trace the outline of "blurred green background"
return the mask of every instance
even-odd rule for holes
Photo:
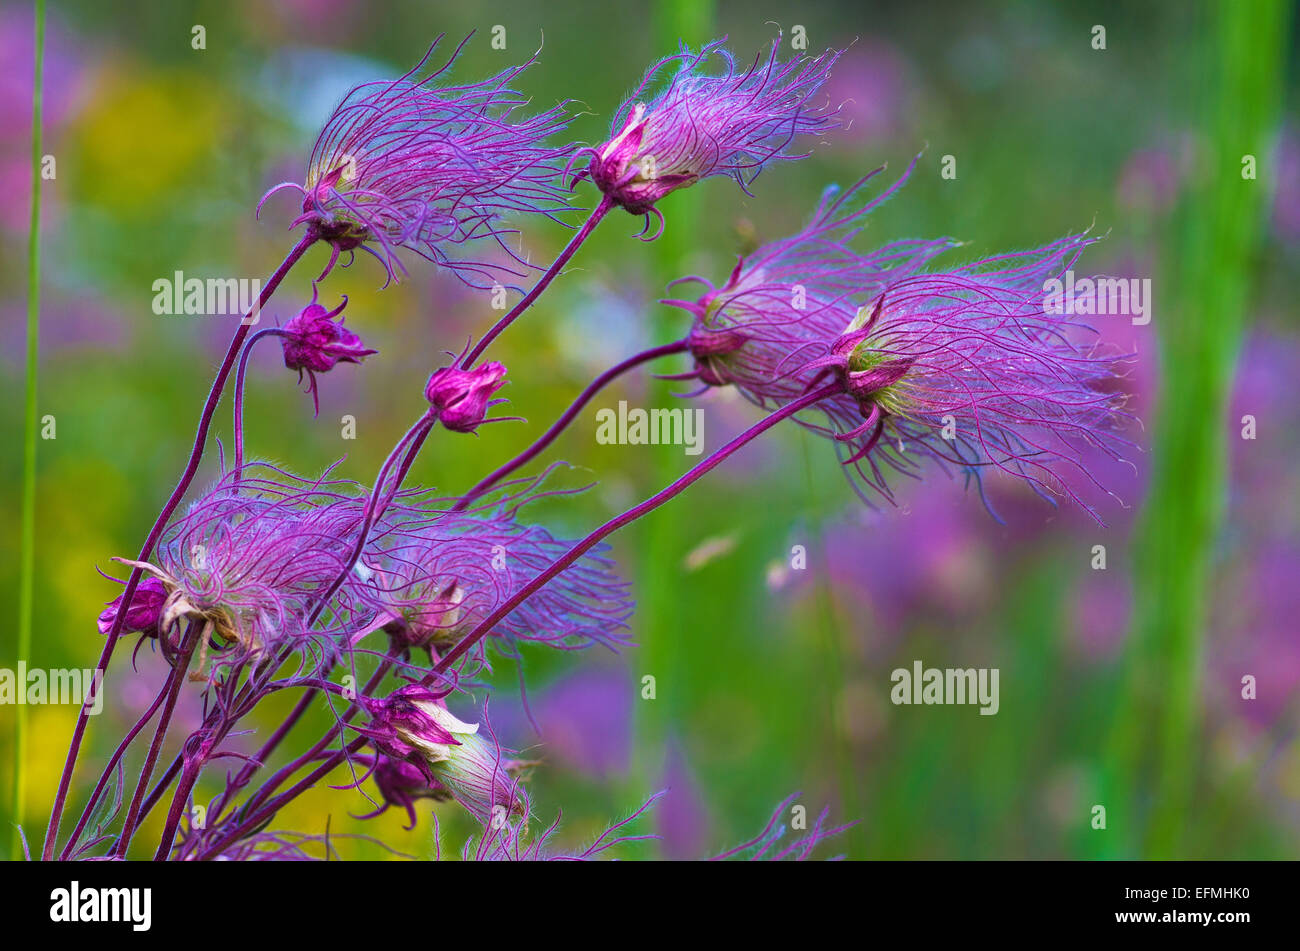
[[[802,26],[811,50],[848,45],[828,91],[851,122],[804,160],[767,169],[747,196],[721,178],[667,198],[665,238],[650,247],[631,239],[640,222],[616,212],[533,310],[493,348],[510,370],[509,407],[529,422],[486,427],[477,438],[435,434],[413,472],[421,484],[461,492],[540,433],[592,376],[622,357],[685,332],[685,315],[655,303],[668,280],[693,272],[721,281],[740,250],[796,229],[829,181],[847,184],[887,160],[891,177],[925,149],[912,181],[870,220],[863,242],[948,235],[967,242],[950,261],[1036,246],[1091,225],[1106,236],[1077,269],[1153,280],[1154,320],[1099,319],[1103,338],[1138,354],[1125,387],[1141,423],[1132,467],[1096,466],[1118,497],[1098,502],[1106,527],[994,481],[989,492],[1005,523],[940,474],[904,490],[902,507],[869,512],[856,503],[826,443],[787,425],[612,541],[639,603],[632,651],[523,656],[540,738],[521,714],[515,665],[501,661],[491,711],[504,739],[543,761],[529,784],[540,818],[565,813],[557,843],[583,844],[661,787],[672,791],[636,828],[663,836],[623,855],[711,855],[756,833],[784,797],[857,825],[825,851],[857,858],[1297,857],[1300,831],[1298,520],[1300,343],[1290,277],[1300,256],[1300,128],[1294,116],[1296,25],[1282,4],[1147,3],[659,3],[624,9],[604,3],[365,3],[352,0],[110,4],[62,1],[48,7],[45,146],[58,172],[44,187],[39,414],[56,418],[57,438],[39,442],[33,667],[90,666],[101,645],[94,618],[117,589],[94,571],[135,550],[184,463],[195,419],[234,318],[154,316],[152,281],[169,275],[266,277],[290,246],[291,199],[273,199],[257,223],[252,208],[270,184],[302,178],[318,125],[352,83],[404,73],[439,31],[455,40],[476,29],[455,76],[476,80],[542,51],[518,85],[542,108],[575,98],[574,140],[600,142],[623,95],[677,41],[726,35],[740,60]],[[271,346],[254,356],[246,411],[250,453],[309,475],[345,455],[339,474],[365,483],[420,410],[426,376],[496,318],[488,298],[412,258],[410,280],[380,292],[380,269],[366,257],[322,285],[325,304],[349,295],[348,324],[380,355],[322,377],[319,419]],[[0,6],[0,46],[6,54],[0,117],[0,171],[8,212],[0,221],[2,506],[0,604],[17,604],[32,12],[26,4]],[[546,457],[569,460],[593,491],[534,509],[557,534],[575,538],[668,482],[695,462],[678,447],[598,446],[593,412],[604,405],[672,406],[677,388],[645,372],[600,397]],[[432,852],[427,809],[412,833],[396,810],[364,823],[347,817],[373,808],[361,794],[318,788],[277,817],[277,829],[374,835],[408,855]],[[890,704],[890,672],[920,659],[928,667],[997,667],[1001,710]],[[81,754],[73,815],[119,735],[153,696],[162,667],[145,649],[135,676],[120,651],[109,674],[108,704]],[[38,842],[74,720],[74,707],[31,708],[26,830]],[[709,451],[757,418],[751,407],[721,391],[703,398]],[[314,248],[263,315],[282,323],[306,302],[326,252]],[[555,255],[568,232],[529,222],[522,240],[535,262]],[[12,785],[12,710],[0,707],[0,788]],[[455,808],[440,809],[445,849],[456,851],[471,829]],[[366,841],[336,841],[345,858],[385,855]],[[179,721],[197,723],[198,697],[186,695]],[[356,416],[356,440],[341,439],[342,415]],[[214,431],[229,447],[228,403]],[[1257,698],[1242,699],[1242,677],[1256,677]],[[206,49],[191,48],[193,25],[205,26]],[[506,50],[490,47],[495,25],[505,26]],[[0,664],[15,663],[8,624]],[[956,178],[940,177],[943,156],[955,157]],[[1242,178],[1244,155],[1256,157],[1257,177]],[[139,841],[157,839],[158,811]]]

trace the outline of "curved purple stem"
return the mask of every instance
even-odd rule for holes
[[[822,399],[843,391],[842,383],[836,382],[809,393],[779,408],[716,451],[663,490],[609,521],[582,539],[501,605],[454,646],[422,681],[427,685],[490,632],[491,628],[562,571],[571,565],[604,538],[623,526],[646,514],[679,494],[753,439],[782,420],[807,408]]]
[[[643,363],[668,355],[684,352],[689,348],[685,339],[676,342],[649,349],[630,357],[599,375],[590,383],[565,412],[538,440],[516,457],[480,481],[453,507],[452,511],[461,511],[504,478],[533,459],[557,438],[595,394],[623,373]]]
[[[288,336],[285,332],[278,328],[265,328],[252,335],[243,347],[237,369],[234,389],[232,395],[234,420],[234,470],[238,476],[243,467],[244,451],[243,409],[244,383],[248,362],[253,347],[258,340],[268,336]]]
[[[244,315],[215,377],[204,405],[187,465],[149,533],[136,560],[147,561],[168,520],[192,482],[204,452],[208,430],[236,357],[251,327],[246,319],[263,308],[288,272],[318,238],[310,229],[298,242],[263,286],[254,309]],[[80,710],[54,801],[42,851],[42,859],[48,861],[53,858],[61,818],[71,783],[72,773],[84,737],[95,688],[94,684]],[[116,615],[96,668],[105,674],[121,634],[127,611],[121,609]],[[120,603],[124,606],[130,605],[141,576],[141,569],[135,567],[129,576]]]

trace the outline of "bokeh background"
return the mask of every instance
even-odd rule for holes
[[[976,495],[936,474],[874,513],[856,502],[826,443],[787,425],[612,542],[640,603],[627,653],[524,654],[536,735],[521,712],[516,665],[500,662],[491,711],[502,738],[543,762],[529,783],[540,818],[565,814],[557,843],[582,844],[665,786],[670,791],[635,828],[662,838],[624,849],[624,856],[705,857],[755,834],[784,797],[856,825],[824,852],[857,858],[1294,857],[1300,853],[1300,631],[1298,326],[1292,277],[1300,256],[1300,155],[1294,22],[1204,3],[641,3],[373,3],[344,0],[101,3],[58,0],[49,6],[44,150],[57,158],[57,176],[43,187],[39,413],[56,417],[58,438],[39,442],[34,666],[90,666],[101,647],[94,619],[117,588],[96,573],[135,549],[182,467],[198,410],[235,318],[154,316],[151,282],[172,275],[265,277],[288,249],[292,200],[274,199],[258,223],[252,209],[267,186],[302,177],[317,127],[352,83],[404,73],[438,32],[472,38],[456,75],[476,80],[543,49],[519,85],[541,107],[576,98],[573,139],[600,142],[615,108],[646,67],[677,44],[725,35],[741,59],[801,25],[812,49],[848,45],[829,91],[851,123],[802,162],[777,165],[758,178],[752,199],[721,179],[666,198],[667,234],[652,246],[631,239],[640,223],[617,212],[493,354],[509,366],[511,407],[529,421],[486,427],[477,438],[435,435],[413,472],[420,483],[456,493],[515,453],[609,363],[685,331],[685,315],[655,303],[669,279],[692,273],[723,279],[739,251],[797,228],[827,182],[846,184],[885,161],[893,175],[924,148],[913,180],[871,220],[864,242],[947,235],[969,242],[951,260],[1035,246],[1090,225],[1107,236],[1078,269],[1153,280],[1154,320],[1098,319],[1104,338],[1137,354],[1124,386],[1141,421],[1132,466],[1096,465],[1118,498],[1099,502],[1105,526],[993,480],[994,521]],[[321,377],[319,418],[272,346],[254,357],[247,418],[251,453],[310,475],[344,456],[339,473],[366,483],[420,408],[426,375],[494,320],[488,297],[425,265],[382,293],[380,269],[368,258],[328,279],[322,293],[349,295],[348,322],[380,355]],[[0,522],[0,605],[16,604],[33,15],[27,3],[0,6],[0,286]],[[695,462],[677,447],[600,446],[593,411],[617,404],[675,406],[674,385],[638,373],[597,401],[551,451],[594,489],[536,509],[554,531],[575,538],[668,482]],[[396,810],[364,823],[365,796],[319,788],[277,818],[277,828],[369,834],[420,858],[434,850],[427,807],[412,832]],[[918,660],[929,666],[999,668],[1000,712],[890,704],[890,672]],[[77,776],[82,798],[120,733],[153,696],[162,666],[144,649],[134,676],[117,655],[105,714],[93,722]],[[31,708],[26,831],[39,840],[75,715],[74,707]],[[754,409],[724,392],[703,398],[710,450],[757,418]],[[305,303],[325,252],[315,248],[267,309],[280,322]],[[533,261],[553,257],[569,233],[544,221],[522,236]],[[0,709],[0,787],[12,785],[12,709]],[[454,806],[440,810],[444,848],[455,851],[471,830]],[[335,838],[344,857],[384,857],[367,841]],[[15,664],[11,619],[5,618],[1,664]],[[198,723],[198,698],[185,696],[180,721]],[[356,416],[357,439],[341,439],[342,415]],[[490,48],[492,26],[506,27],[506,50]],[[192,25],[206,27],[206,50],[191,48]],[[940,177],[942,156],[956,157],[956,178]],[[1257,177],[1240,175],[1245,154],[1257,157]],[[1242,699],[1245,675],[1257,678],[1257,698]],[[229,446],[228,403],[215,432]],[[1107,807],[1106,829],[1094,829],[1094,805]]]

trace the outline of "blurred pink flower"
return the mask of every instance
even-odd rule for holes
[[[843,54],[828,84],[828,90],[832,103],[839,106],[843,127],[840,137],[855,145],[887,139],[903,133],[908,107],[909,69],[905,58],[895,47],[881,39],[869,38],[855,44]]]

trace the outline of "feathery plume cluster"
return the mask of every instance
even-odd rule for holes
[[[818,136],[836,127],[835,115],[815,98],[840,52],[831,50],[815,57],[803,55],[782,63],[777,60],[781,36],[774,39],[766,58],[758,55],[747,69],[739,69],[720,39],[694,52],[683,45],[679,52],[656,63],[616,113],[608,142],[579,152],[593,156],[581,176],[588,175],[608,198],[637,216],[657,214],[656,203],[668,193],[714,175],[730,175],[744,191],[770,161],[805,157],[789,151],[802,136]],[[714,76],[706,72],[716,57],[723,70]]]
[[[839,381],[843,393],[822,401],[799,421],[834,440],[841,460],[855,482],[893,501],[889,473],[918,476],[924,459],[978,478],[989,466],[1021,478],[1042,495],[1070,497],[1096,517],[1096,512],[1072,487],[1072,480],[1093,481],[1085,456],[1094,449],[1117,459],[1125,442],[1118,434],[1123,398],[1112,386],[1123,358],[1096,345],[1092,330],[1072,317],[1050,312],[1044,283],[1071,268],[1091,239],[1077,234],[1030,252],[995,256],[938,273],[924,270],[936,255],[953,246],[948,240],[893,243],[861,256],[847,245],[879,198],[856,207],[846,204],[870,176],[841,197],[825,194],[809,224],[796,235],[764,247],[738,263],[727,283],[692,302],[668,301],[692,312],[696,319],[688,340],[696,362],[695,377],[708,386],[732,385],[761,408],[783,405],[827,381]]]
[[[205,657],[210,643],[219,651],[219,667],[234,665],[277,645],[322,634],[308,631],[308,619],[335,576],[345,569],[349,551],[363,520],[363,500],[351,493],[349,483],[301,479],[262,463],[226,474],[163,531],[153,563],[137,563],[152,580],[148,591],[164,590],[155,625],[163,645],[177,646],[182,621],[198,623],[203,631],[200,642]],[[346,586],[334,595],[328,621],[338,625],[350,618],[355,602]],[[138,589],[131,606],[141,603]]]
[[[334,248],[326,275],[342,252],[366,251],[381,261],[391,281],[406,271],[396,252],[403,248],[448,268],[472,286],[488,286],[504,278],[523,276],[532,268],[505,240],[516,231],[504,227],[504,218],[517,214],[555,217],[569,208],[560,175],[569,147],[548,145],[545,139],[563,130],[569,120],[563,105],[527,117],[516,115],[529,101],[509,86],[534,59],[476,83],[454,84],[446,80],[468,37],[441,66],[422,79],[415,79],[444,37],[439,36],[419,64],[397,80],[368,82],[353,88],[328,118],[313,149],[305,182],[277,184],[261,201],[282,188],[293,188],[303,195],[302,212],[292,226],[304,225]],[[455,247],[482,238],[490,239],[511,261],[507,264],[459,259]]]

